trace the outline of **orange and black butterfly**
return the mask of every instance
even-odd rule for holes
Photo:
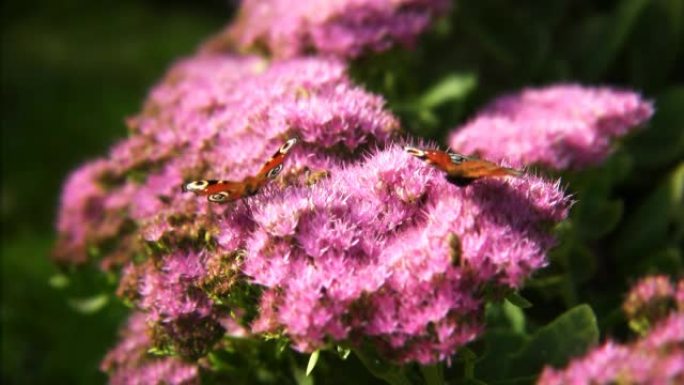
[[[272,157],[267,160],[258,173],[254,176],[249,176],[240,181],[218,180],[199,180],[186,183],[182,185],[183,192],[192,192],[198,195],[207,196],[208,201],[218,203],[222,203],[234,201],[244,197],[253,195],[271,179],[276,178],[283,168],[284,161],[288,153],[298,140],[295,138],[291,138],[284,143]]]
[[[502,167],[494,163],[488,161],[462,155],[451,151],[427,150],[423,150],[408,146],[404,148],[407,153],[423,160],[446,173],[446,178],[449,182],[459,186],[466,186],[478,179],[484,177],[517,176],[523,175],[521,171],[512,168]]]

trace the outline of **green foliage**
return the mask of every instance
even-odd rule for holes
[[[682,106],[684,106],[684,86],[667,87],[654,101],[657,112],[651,121],[648,129],[638,135],[626,144],[634,159],[635,167],[642,172],[657,170],[684,158],[684,114],[682,114]]]
[[[491,384],[499,383],[528,382],[536,377],[544,365],[563,366],[572,358],[581,355],[598,342],[599,332],[594,313],[588,305],[581,305],[569,310],[548,324],[540,328],[532,334],[528,334],[519,330],[499,328],[492,328],[485,337],[485,353],[478,360],[475,367],[475,373],[477,378]]]
[[[100,360],[116,340],[117,330],[125,311],[113,294],[115,282],[92,268],[75,271],[59,271],[50,260],[53,237],[54,214],[61,184],[69,171],[85,160],[102,155],[115,140],[126,135],[124,118],[138,111],[148,87],[161,77],[166,67],[179,57],[191,53],[198,42],[220,26],[223,20],[206,7],[183,8],[178,5],[163,5],[152,2],[122,1],[91,2],[83,1],[27,3],[11,0],[2,4],[2,115],[0,211],[2,223],[2,366],[2,384],[105,384],[106,376],[98,370]],[[225,6],[216,4],[225,15],[229,13]]]
[[[306,370],[306,376],[309,376],[312,372],[315,367],[317,362],[320,355],[320,350],[315,350],[311,355],[308,362]]]
[[[60,383],[83,384],[103,383],[106,377],[98,370],[99,362],[109,347],[114,344],[118,325],[124,311],[123,307],[107,300],[112,296],[112,288],[94,269],[64,279],[65,275],[58,273],[48,257],[52,243],[52,237],[29,234],[2,243],[2,302],[1,306],[2,384],[45,384]],[[97,292],[105,292],[109,294],[82,301]],[[110,302],[103,306],[102,301]]]
[[[391,385],[411,385],[411,382],[405,374],[405,369],[390,363],[382,359],[370,348],[354,349],[355,354],[371,374],[377,378],[382,380]]]
[[[656,184],[656,189],[649,194],[624,221],[621,231],[615,242],[615,251],[620,257],[622,269],[629,275],[637,275],[649,270],[649,264],[661,258],[653,258],[667,250],[675,250],[684,240],[684,163],[680,163],[673,171]],[[675,271],[683,268],[681,248],[677,254],[669,257]],[[657,269],[658,265],[652,266]]]

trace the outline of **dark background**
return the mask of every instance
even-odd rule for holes
[[[0,215],[2,219],[2,384],[103,383],[106,377],[97,371],[99,361],[116,339],[116,328],[127,310],[107,295],[117,280],[87,269],[62,273],[49,259],[60,187],[68,172],[89,159],[104,155],[111,144],[127,135],[123,119],[137,112],[148,90],[177,58],[191,54],[199,43],[230,20],[234,4],[220,0],[198,2],[150,0],[88,1],[83,0],[33,1],[10,0],[2,2],[2,176]],[[522,87],[569,80],[592,84],[614,84],[637,90],[656,103],[657,112],[648,130],[629,139],[619,154],[632,162],[628,176],[613,179],[610,164],[584,177],[585,187],[573,219],[587,235],[567,242],[575,248],[565,269],[574,275],[578,293],[566,302],[591,302],[604,332],[610,331],[621,295],[631,281],[647,272],[681,270],[684,218],[673,214],[682,209],[681,190],[667,188],[684,151],[684,59],[684,0],[525,0],[460,0],[455,12],[422,40],[415,51],[396,51],[358,61],[351,72],[369,88],[384,95],[408,131],[437,140],[497,94]],[[527,312],[545,322],[562,312],[550,301]],[[430,95],[433,85],[451,84]],[[529,292],[535,303],[546,299]],[[645,265],[633,261],[656,261]]]
[[[61,185],[68,172],[87,160],[103,155],[114,141],[125,136],[124,118],[137,112],[148,90],[163,74],[175,59],[192,53],[201,40],[222,27],[231,16],[229,3],[221,1],[202,2],[121,0],[113,1],[24,1],[11,0],[2,2],[2,186],[0,191],[2,227],[2,384],[102,384],[106,379],[97,369],[102,356],[115,341],[117,327],[124,312],[120,305],[106,306],[99,312],[88,311],[98,300],[96,288],[103,283],[94,278],[67,293],[58,289],[64,279],[49,258],[53,240],[55,216]]]

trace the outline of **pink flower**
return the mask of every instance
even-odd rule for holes
[[[559,370],[548,367],[545,368],[538,382],[542,385],[569,384],[567,385],[628,383],[641,384],[674,384],[684,382],[684,313],[674,313],[661,322],[645,337],[629,345],[618,345],[612,342],[608,342],[585,356],[572,361],[565,369]]]
[[[205,274],[204,259],[203,254],[176,252],[172,254],[164,256],[159,267],[148,264],[146,273],[140,281],[138,291],[141,296],[140,307],[145,310],[149,321],[167,321],[193,314],[201,318],[210,316],[211,304],[206,295],[199,290],[193,290],[188,287],[198,284],[198,280]]]
[[[517,166],[521,165],[538,164],[557,170],[583,168],[600,163],[611,153],[612,141],[636,129],[651,117],[653,110],[652,104],[633,92],[609,88],[593,88],[570,84],[561,84],[537,89],[529,89],[497,99],[468,123],[457,129],[450,135],[449,144],[456,151],[467,154],[478,154],[488,160],[506,160]]]
[[[675,292],[675,298],[677,306],[678,311],[683,312],[684,312],[684,278],[682,278],[677,282],[677,286]]]
[[[254,57],[216,56],[200,56],[179,62],[160,85],[153,89],[142,113],[129,121],[132,135],[114,146],[108,156],[76,171],[65,187],[59,221],[60,241],[58,256],[66,261],[86,262],[88,253],[99,259],[104,270],[124,265],[118,293],[134,303],[155,331],[155,343],[171,346],[180,356],[193,359],[204,355],[224,333],[223,324],[229,324],[226,307],[233,305],[230,294],[238,280],[243,248],[255,224],[249,198],[230,205],[210,204],[203,198],[181,192],[180,185],[189,179],[228,178],[238,180],[255,173],[287,137],[296,136],[301,140],[288,159],[282,179],[272,182],[258,194],[266,200],[278,195],[286,184],[304,184],[309,171],[344,162],[358,148],[387,141],[398,128],[397,120],[384,109],[383,99],[354,86],[346,75],[344,63],[330,59],[299,59],[270,64]],[[294,230],[286,207],[285,211],[271,220],[270,227],[285,236]]]
[[[204,290],[207,284],[212,283],[217,286],[216,280],[222,279],[229,289],[233,274],[216,265],[210,258],[220,258],[219,254],[208,257],[206,253],[182,252],[178,251],[169,255],[162,256],[157,263],[147,263],[138,267],[139,278],[137,289],[137,306],[145,313],[147,322],[157,327],[158,334],[169,341],[182,357],[195,358],[203,356],[222,335],[224,331],[219,320],[222,315]],[[212,286],[218,292],[227,290],[224,286],[222,290]]]
[[[133,302],[154,332],[154,346],[172,347],[182,358],[197,359],[211,350],[226,331],[246,334],[244,315],[253,312],[249,301],[238,299],[245,292],[257,295],[251,284],[261,286],[260,306],[250,333],[284,333],[298,350],[311,351],[330,341],[354,344],[368,338],[387,357],[398,362],[432,363],[447,359],[483,331],[483,287],[518,288],[524,280],[547,263],[546,254],[554,243],[550,228],[566,217],[570,201],[557,184],[533,175],[479,180],[466,187],[451,185],[441,172],[405,153],[392,139],[399,124],[384,108],[384,100],[351,84],[340,61],[318,58],[298,59],[269,63],[253,57],[199,56],[179,63],[151,93],[143,113],[129,121],[132,136],[116,145],[107,157],[76,172],[65,189],[59,233],[66,250],[99,250],[103,269],[123,266],[118,293]],[[254,196],[221,206],[179,190],[184,180],[208,178],[241,179],[254,174],[287,137],[301,138],[288,156],[283,173]],[[175,361],[146,361],[119,372],[111,379],[177,374]],[[193,368],[177,369],[180,383]]]
[[[643,278],[632,287],[623,304],[623,309],[630,322],[630,326],[636,331],[642,333],[646,332],[652,324],[663,318],[676,307],[676,294],[674,285],[671,282],[669,277],[664,275],[657,275]]]
[[[86,164],[71,174],[65,183],[62,194],[60,204],[61,209],[58,216],[57,229],[62,234],[54,253],[56,260],[65,262],[82,263],[87,260],[88,244],[92,236],[90,232],[95,229],[108,233],[105,229],[106,223],[104,219],[104,202],[106,198],[106,191],[104,187],[98,180],[108,171],[109,165],[105,159],[99,159]],[[86,222],[90,226],[83,226]]]
[[[197,367],[172,358],[167,357],[146,362],[139,366],[121,368],[115,371],[110,375],[109,382],[112,385],[156,385],[160,384],[177,385],[191,385],[200,384],[199,371]]]
[[[235,45],[241,50],[253,48],[264,49],[278,57],[291,57],[303,54],[313,50],[318,53],[343,57],[356,57],[367,51],[385,51],[396,43],[411,45],[436,16],[444,13],[449,7],[449,2],[445,0],[319,0],[302,2],[282,0],[250,0],[242,2],[237,21],[229,26],[226,32],[208,43],[209,50]]]
[[[100,250],[99,246],[106,243],[107,247],[99,257],[104,268],[123,263],[136,253],[140,236],[146,241],[174,243],[206,233],[213,235],[218,231],[216,218],[226,208],[208,204],[189,194],[179,194],[179,187],[185,180],[209,178],[239,180],[255,173],[287,137],[298,136],[302,143],[294,149],[286,166],[291,174],[302,174],[307,169],[327,168],[360,147],[387,141],[398,130],[398,122],[384,107],[384,100],[352,84],[346,73],[346,66],[338,60],[316,58],[298,59],[269,64],[259,58],[222,55],[203,55],[181,61],[170,70],[164,81],[152,90],[141,115],[129,120],[132,136],[116,145],[107,158],[85,165],[74,173],[64,189],[59,217],[60,240],[56,255],[60,260],[85,262],[88,250]],[[225,221],[236,223],[234,233],[222,228],[221,240],[234,248],[244,226],[239,222],[245,206]]]
[[[101,369],[110,373],[109,383],[113,385],[155,385],[159,384],[182,385],[199,384],[199,372],[197,366],[172,357],[155,357],[146,353],[152,344],[151,332],[142,313],[133,313],[129,319],[126,327],[121,330],[121,340],[118,345],[109,352],[101,364]]]
[[[503,180],[480,180],[465,188],[450,185],[440,172],[405,153],[400,146],[393,145],[383,150],[376,150],[361,163],[331,169],[330,177],[311,187],[294,187],[276,195],[265,195],[251,202],[255,227],[247,241],[243,272],[256,284],[264,286],[260,317],[252,327],[255,332],[285,332],[299,350],[312,351],[329,339],[341,341],[365,334],[388,356],[395,360],[428,363],[446,359],[460,347],[477,337],[482,329],[482,288],[485,284],[518,287],[526,277],[546,264],[546,253],[555,241],[543,223],[554,223],[566,217],[569,201],[557,185],[531,175]]]

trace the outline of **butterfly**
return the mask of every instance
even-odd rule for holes
[[[216,203],[222,203],[234,201],[244,197],[253,195],[270,180],[276,178],[282,170],[284,161],[288,153],[298,141],[296,138],[291,138],[284,143],[273,156],[268,159],[257,174],[253,176],[249,176],[240,181],[218,180],[200,180],[184,183],[182,186],[182,192],[192,192],[198,195],[207,196],[208,201]]]
[[[484,177],[515,176],[522,176],[522,171],[511,168],[503,167],[489,161],[466,156],[451,151],[429,150],[423,150],[407,146],[403,149],[409,154],[423,160],[446,173],[446,178],[449,182],[459,186],[466,186],[478,179]]]

